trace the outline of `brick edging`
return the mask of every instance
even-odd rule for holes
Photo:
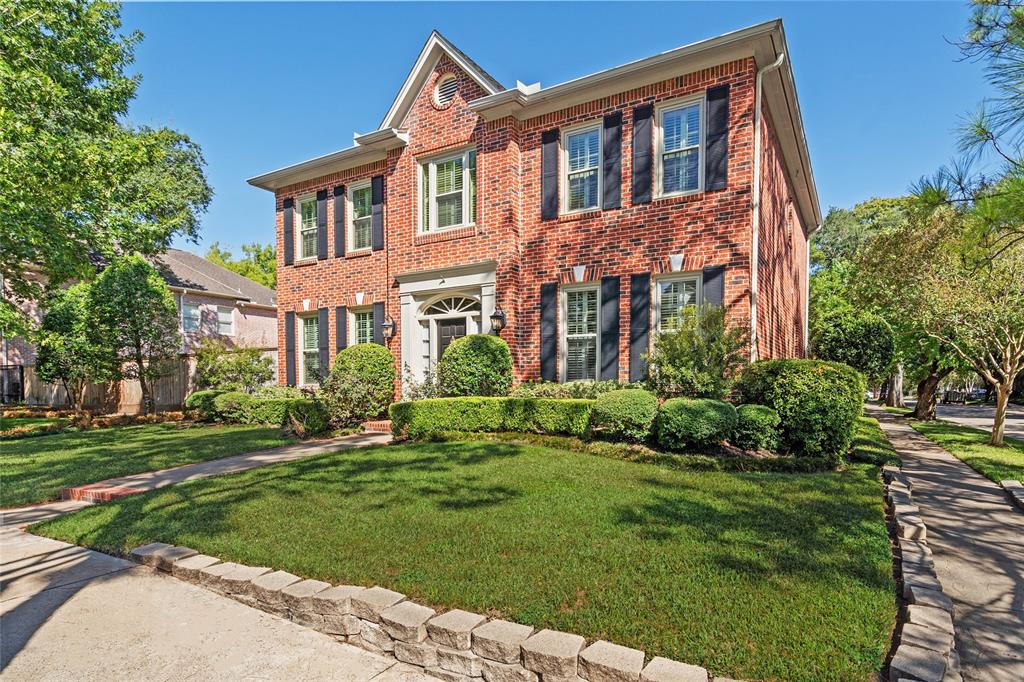
[[[336,586],[317,580],[305,580],[287,572],[226,562],[188,548],[153,542],[131,550],[131,559],[254,607],[378,654],[421,668],[425,674],[450,682],[539,682],[543,680],[586,680],[590,682],[713,682],[707,669],[656,656],[647,662],[645,652],[601,640],[589,643],[579,635],[528,626],[455,609],[441,614],[407,599],[405,595],[380,587]]]
[[[1024,485],[1019,480],[1004,480],[999,483],[1014,504],[1024,511]]]
[[[899,553],[896,558],[899,563],[902,595],[908,604],[900,610],[895,643],[895,652],[889,666],[889,681],[961,682],[959,654],[955,651],[955,632],[952,619],[954,606],[949,596],[944,593],[935,569],[931,551],[927,543],[927,528],[912,497],[912,482],[899,467],[887,465],[882,468],[887,504],[892,512]]]

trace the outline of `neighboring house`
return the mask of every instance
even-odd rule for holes
[[[175,248],[149,259],[167,283],[175,298],[183,340],[181,364],[178,370],[157,382],[156,391],[158,406],[164,408],[178,407],[194,386],[194,349],[203,338],[214,337],[222,339],[231,347],[259,348],[273,360],[277,376],[277,311],[274,291],[192,253]],[[0,364],[5,367],[4,401],[23,400],[31,404],[62,405],[67,401],[62,387],[39,381],[34,371],[36,346],[21,337],[0,338]],[[116,386],[93,386],[86,391],[86,406],[129,412],[139,410],[141,397],[137,381],[125,381]],[[44,314],[36,302],[27,302],[21,308],[38,324]],[[17,391],[8,385],[8,380],[22,383]]]
[[[522,85],[505,88],[437,32],[432,33],[377,131],[355,136],[355,146],[252,178],[249,183],[275,193],[277,215],[280,381],[289,384],[312,384],[340,348],[359,342],[385,343],[416,379],[434,365],[452,339],[505,324],[499,334],[511,344],[516,380],[642,379],[653,335],[670,324],[680,307],[701,302],[727,306],[729,323],[750,327],[752,358],[800,357],[807,347],[807,241],[821,217],[781,21],[771,21],[554,86]]]

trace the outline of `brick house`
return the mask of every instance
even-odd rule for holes
[[[680,307],[694,303],[725,304],[730,323],[750,327],[752,358],[801,357],[806,350],[808,238],[821,217],[781,21],[771,21],[547,88],[538,84],[503,87],[436,31],[431,34],[377,131],[355,136],[354,146],[249,179],[249,183],[275,193],[281,383],[310,385],[339,349],[356,342],[383,342],[395,353],[399,369],[421,377],[455,337],[500,327],[513,352],[516,380],[641,379],[652,336],[669,324]]]

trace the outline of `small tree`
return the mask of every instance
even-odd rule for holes
[[[113,364],[106,349],[93,343],[87,332],[90,326],[89,311],[89,301],[90,287],[88,283],[80,283],[69,288],[55,291],[46,302],[46,312],[42,318],[38,338],[36,369],[40,378],[48,382],[59,382],[65,390],[70,407],[77,409],[81,407],[86,386],[91,381],[103,381],[110,376],[109,367]]]
[[[844,363],[862,372],[873,385],[886,377],[893,364],[895,349],[894,333],[888,323],[879,316],[864,312],[851,312],[843,314],[835,314],[818,321],[812,335],[813,354],[819,359]]]
[[[735,378],[746,362],[748,336],[745,328],[726,325],[724,306],[685,307],[680,313],[675,328],[657,334],[649,359],[650,375],[649,382],[654,391],[662,398],[682,396],[720,399],[727,394]]]
[[[156,408],[153,392],[154,382],[174,369],[172,361],[179,355],[182,340],[178,331],[178,313],[170,290],[153,266],[140,256],[133,255],[114,260],[98,277],[90,289],[89,303],[91,316],[90,341],[99,347],[106,349],[114,361],[111,373],[127,378],[137,378],[140,382],[144,413],[154,413]]]
[[[196,383],[198,389],[216,389],[251,393],[271,380],[273,376],[272,360],[264,356],[260,350],[255,348],[246,348],[230,349],[222,339],[206,338],[199,345],[196,351]]]

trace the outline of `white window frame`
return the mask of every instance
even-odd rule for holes
[[[235,330],[234,308],[230,306],[218,306],[216,307],[217,313],[217,333],[224,336],[234,336]],[[221,331],[221,324],[220,315],[222,311],[228,311],[230,315],[230,329],[226,332]]]
[[[181,315],[182,333],[197,333],[202,331],[202,305],[197,303],[190,303],[182,302],[181,307]],[[196,323],[196,327],[193,329],[188,329],[186,325],[186,321],[189,317],[186,313],[186,308],[190,308],[194,309],[196,313],[195,317]]]
[[[416,205],[418,234],[431,234],[459,228],[475,226],[476,220],[469,220],[470,215],[475,212],[471,208],[471,193],[469,155],[476,152],[474,145],[460,150],[455,150],[418,160],[418,171],[416,176],[418,201]],[[461,157],[463,166],[463,199],[462,203],[463,211],[462,222],[440,228],[436,223],[438,216],[436,196],[436,165]],[[423,216],[423,200],[429,201],[429,225],[424,225]],[[423,197],[423,172],[429,173],[429,189],[427,198]],[[476,171],[477,199],[479,199],[479,153],[476,160]]]
[[[304,255],[303,250],[303,225],[302,208],[305,203],[312,203],[314,207],[315,222],[318,218],[318,208],[315,194],[311,194],[296,200],[296,208],[297,224],[295,230],[295,252],[297,255],[296,261],[307,261],[317,259],[317,250],[315,245],[312,255]]]
[[[653,311],[654,319],[654,328],[657,333],[662,332],[661,320],[662,294],[661,285],[666,283],[678,281],[696,281],[696,301],[695,305],[700,306],[703,302],[703,278],[701,272],[688,272],[686,273],[674,273],[667,275],[655,277],[653,282],[655,291]]]
[[[585,123],[562,129],[559,135],[560,185],[559,189],[560,199],[560,215],[568,215],[598,211],[602,209],[604,148],[603,141],[603,121],[599,120]],[[595,206],[569,210],[569,161],[568,138],[573,135],[596,130],[598,137],[598,160],[596,169],[597,173],[597,202]]]
[[[582,284],[564,285],[560,287],[559,300],[559,383],[566,383],[568,347],[567,322],[567,301],[569,292],[588,290],[594,291],[596,295],[596,313],[595,350],[595,381],[600,378],[601,356],[601,324],[602,304],[600,287],[598,283],[587,283]],[[582,379],[572,381],[591,381]]]
[[[668,101],[655,107],[655,152],[654,195],[656,199],[691,195],[703,192],[705,184],[706,134],[707,123],[706,118],[706,97],[704,93]],[[663,119],[665,114],[678,109],[690,106],[695,104],[699,106],[700,125],[698,147],[698,185],[696,189],[679,191],[667,193],[663,192],[663,183],[664,169],[663,165],[664,147],[664,138]]]
[[[298,355],[299,357],[299,364],[298,383],[299,387],[314,387],[319,385],[319,382],[310,383],[306,381],[306,353],[308,352],[305,346],[305,326],[306,320],[311,319],[317,320],[318,329],[317,346],[315,350],[319,354],[319,344],[320,334],[324,332],[319,327],[319,315],[306,315],[297,317],[300,322]]]
[[[373,314],[373,310],[372,306],[349,309],[348,337],[348,345],[357,345],[361,343],[373,343],[373,329],[374,325]],[[366,313],[370,314],[371,323],[370,328],[370,337],[369,341],[358,341],[357,315]]]
[[[347,188],[346,193],[346,201],[347,205],[346,216],[346,240],[348,252],[362,252],[372,250],[373,237],[372,212],[372,182],[369,180],[354,183]],[[371,196],[371,213],[369,217],[370,223],[370,243],[364,247],[356,247],[354,240],[354,222],[356,219],[354,209],[354,198],[355,192],[369,189]]]

